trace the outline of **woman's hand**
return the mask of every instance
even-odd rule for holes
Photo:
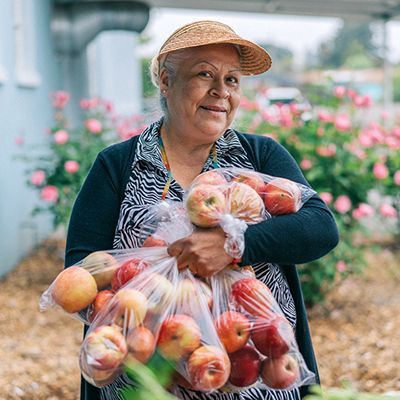
[[[219,228],[205,229],[198,228],[192,235],[172,243],[168,248],[169,255],[177,257],[178,268],[181,269],[188,267],[192,273],[202,277],[209,277],[219,272],[226,266],[231,263],[233,259],[225,252],[224,247],[226,236],[224,231]]]

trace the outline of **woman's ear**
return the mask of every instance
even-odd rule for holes
[[[160,92],[164,94],[165,95],[168,91],[170,81],[169,80],[169,76],[167,71],[166,68],[162,68],[161,72],[160,73],[160,77],[159,82]]]

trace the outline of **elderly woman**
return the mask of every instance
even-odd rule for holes
[[[92,252],[101,249],[135,247],[139,245],[139,231],[145,215],[145,205],[154,204],[162,199],[181,200],[185,189],[202,172],[221,167],[239,167],[289,179],[308,185],[295,161],[284,148],[270,138],[240,133],[231,128],[240,101],[242,76],[259,74],[269,69],[272,62],[267,52],[257,45],[240,37],[228,26],[214,21],[200,21],[186,25],[173,33],[166,41],[153,61],[151,69],[152,78],[159,89],[164,116],[144,130],[139,136],[107,148],[99,154],[77,198],[71,218],[67,239],[66,266],[71,265]],[[334,219],[322,200],[316,194],[295,214],[276,217],[249,227],[245,234],[245,249],[242,262],[253,265],[257,278],[269,286],[287,318],[295,328],[299,347],[309,368],[317,374],[317,369],[311,342],[299,280],[294,264],[308,262],[324,255],[337,244],[338,234]],[[233,260],[224,250],[225,234],[221,228],[204,230],[198,229],[190,236],[171,244],[168,252],[177,258],[179,268],[186,268],[203,277],[214,275]],[[306,388],[278,391],[250,388],[238,394],[212,393],[213,399],[300,399],[306,392]],[[80,399],[120,399],[119,389],[129,384],[124,376],[111,385],[98,389],[83,381]],[[212,396],[179,387],[179,397],[185,399],[208,399]],[[268,262],[276,266],[267,266]]]

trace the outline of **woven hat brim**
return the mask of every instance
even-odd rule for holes
[[[198,47],[201,46],[216,44],[229,44],[238,45],[240,49],[240,59],[241,73],[244,75],[257,75],[269,70],[272,64],[271,58],[267,51],[253,42],[235,36],[231,38],[212,39],[210,38],[202,38],[202,40],[196,39],[190,42],[186,36],[185,40],[179,41],[175,40],[174,42],[167,45],[161,50],[158,56],[158,61],[163,56],[174,51]]]

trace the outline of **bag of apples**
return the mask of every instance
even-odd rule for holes
[[[229,356],[231,367],[228,383],[224,389],[228,391],[234,391],[253,386],[261,388],[289,390],[307,384],[315,383],[315,375],[308,369],[298,348],[293,329],[291,325],[285,317],[269,288],[256,278],[252,269],[240,268],[233,265],[210,278],[213,296],[213,314],[217,332]]]
[[[165,249],[124,249],[119,250],[95,251],[74,265],[63,270],[56,278],[42,295],[39,302],[40,310],[44,311],[52,307],[57,306],[87,324],[91,323],[99,311],[115,294],[118,289],[135,276],[142,271],[165,257],[166,253]]]
[[[227,234],[227,239],[225,248],[226,252],[234,258],[241,258],[244,250],[244,234],[248,224],[258,223],[270,217],[297,212],[308,199],[316,193],[311,188],[284,178],[275,177],[250,170],[235,168],[221,168],[201,173],[193,182],[185,195],[185,201],[189,217],[192,223],[198,227],[207,228],[221,226]]]
[[[175,260],[167,255],[165,247],[158,249],[144,249],[158,252],[163,251],[165,256],[153,265],[144,269],[122,287],[118,289],[112,298],[101,308],[89,329],[82,344],[79,361],[82,374],[86,380],[95,386],[99,387],[109,384],[122,374],[124,363],[131,361],[146,363],[151,358],[155,350],[158,333],[162,322],[169,316],[177,284],[178,273]]]
[[[134,256],[147,260],[149,259],[140,255],[152,253],[163,256],[142,270],[116,291],[115,295],[101,309],[92,323],[82,345],[80,356],[80,364],[83,375],[88,382],[99,387],[109,384],[122,374],[124,363],[138,362],[147,363],[155,353],[171,363],[176,371],[179,383],[207,392],[217,389],[225,384],[228,378],[230,369],[229,359],[216,332],[211,314],[212,296],[210,287],[203,281],[194,277],[189,270],[178,271],[176,259],[168,255],[166,244],[187,236],[192,232],[193,226],[188,219],[183,203],[171,202],[163,202],[151,207],[142,228],[142,237],[147,239],[143,248],[137,250]]]
[[[91,323],[99,311],[115,294],[117,290],[145,269],[166,257],[166,249],[157,250],[137,248],[133,249],[116,249],[93,252],[82,260],[60,272],[56,278],[49,287],[42,295],[39,302],[40,310],[44,311],[52,307],[57,306],[87,324]],[[169,243],[189,235],[193,230],[193,226],[187,216],[185,208],[182,202],[171,202],[163,201],[146,209],[146,219],[142,227],[143,247],[164,247]],[[149,232],[153,233],[157,229],[156,235],[149,237]]]
[[[81,371],[86,380],[92,384],[99,387],[109,384],[122,374],[125,363],[136,362],[147,363],[156,352],[168,362],[172,364],[177,373],[176,379],[179,384],[205,392],[211,392],[225,385],[229,377],[230,363],[228,356],[217,334],[211,314],[212,300],[211,290],[205,282],[194,277],[188,269],[179,272],[175,258],[165,255],[164,259],[144,270],[119,289],[110,301],[100,311],[91,325],[81,347],[80,360]]]

